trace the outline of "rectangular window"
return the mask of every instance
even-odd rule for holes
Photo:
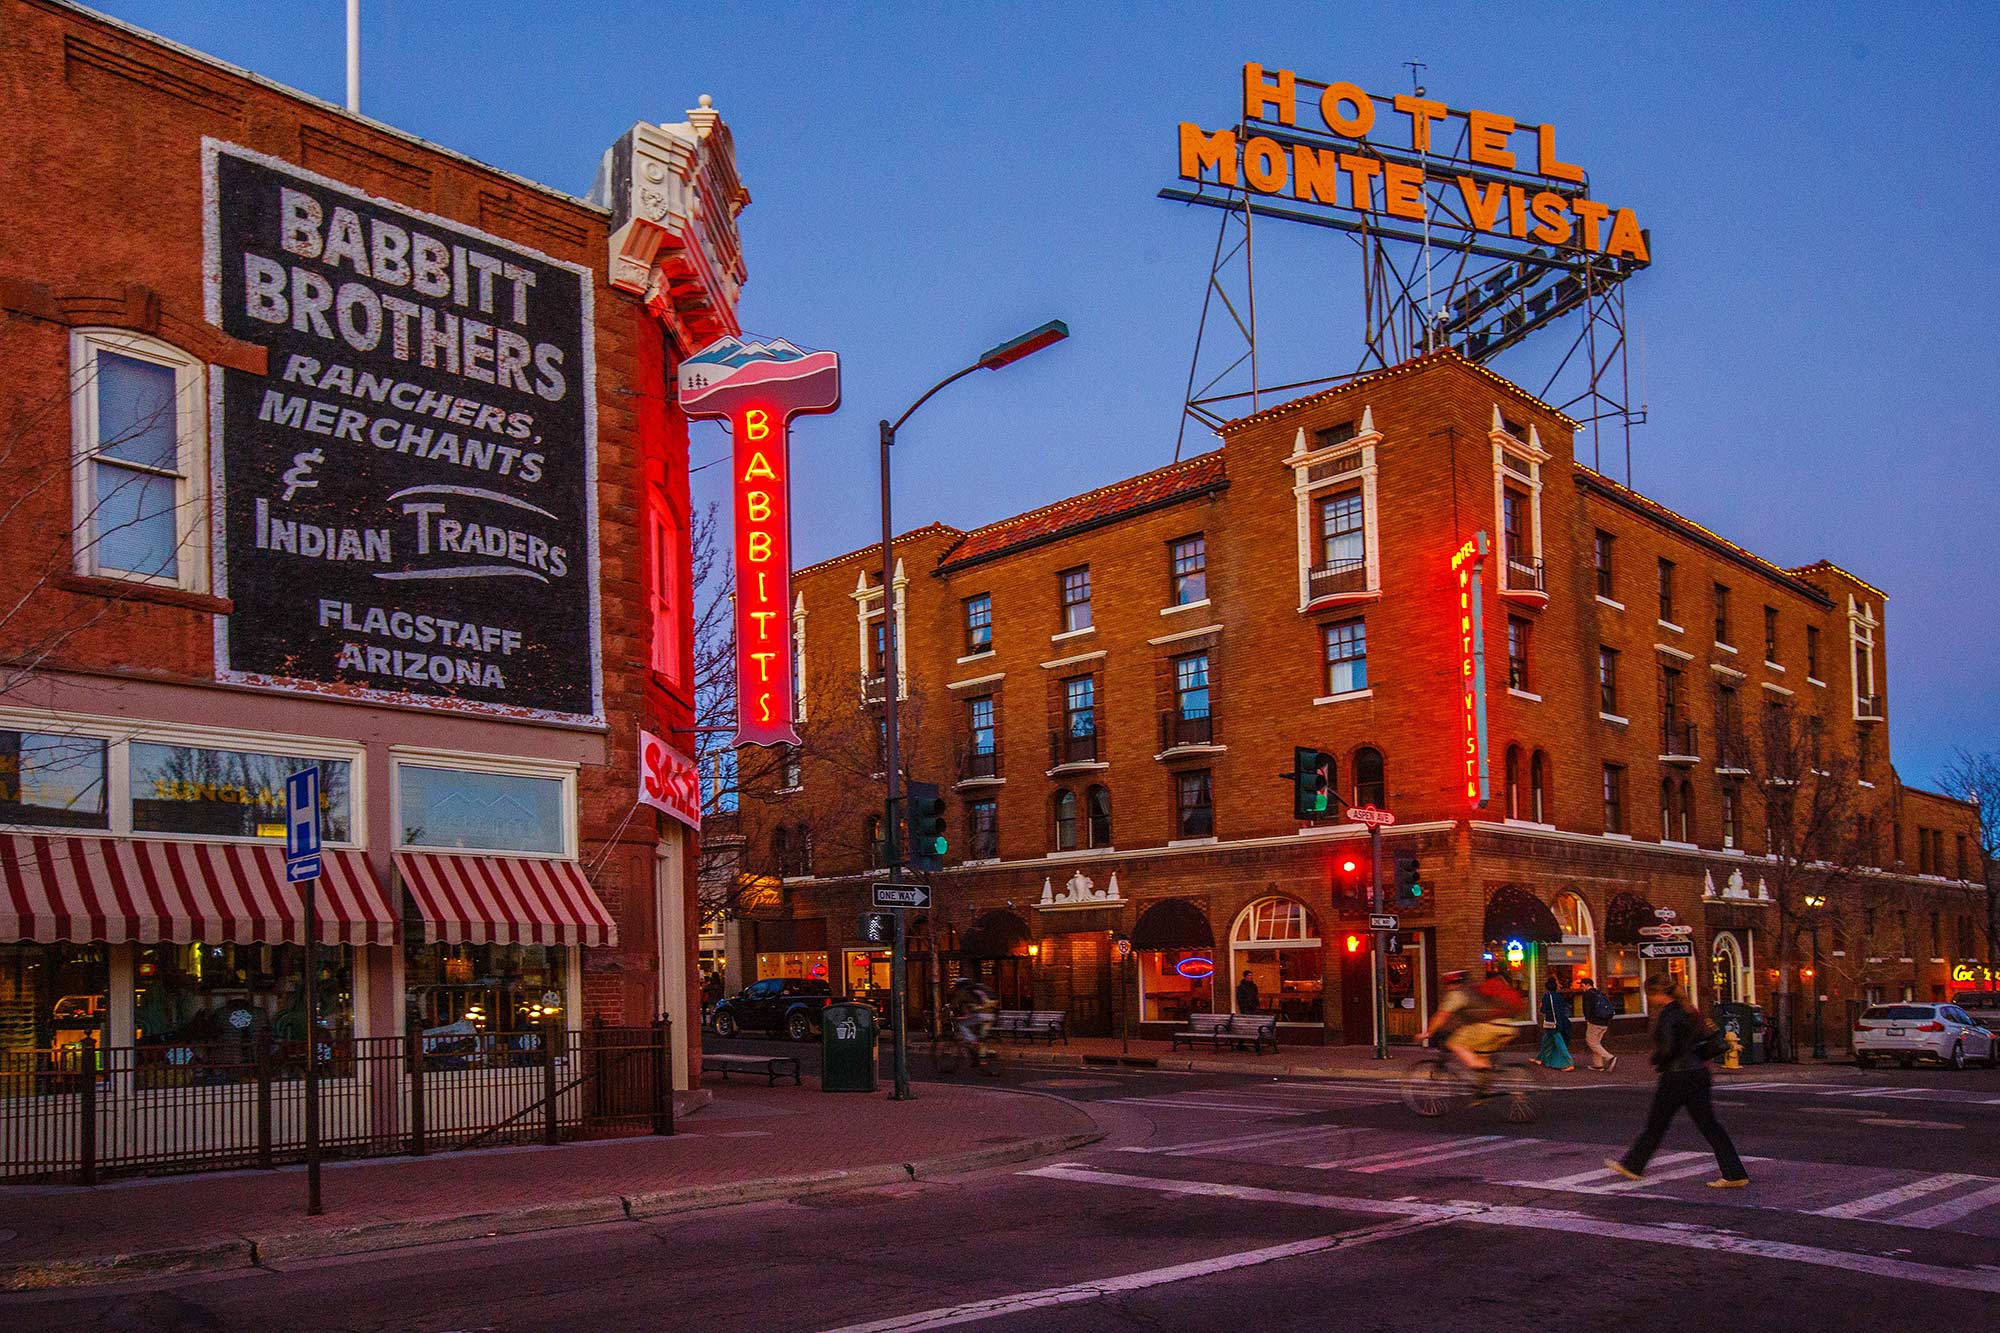
[[[968,700],[968,723],[972,752],[980,756],[990,756],[994,754],[996,745],[994,697],[988,695]]]
[[[1815,679],[1819,678],[1820,660],[1820,629],[1816,626],[1807,626],[1806,631],[1806,639],[1807,675]]]
[[[1172,542],[1170,549],[1170,559],[1173,605],[1181,606],[1207,599],[1205,539],[1201,533]]]
[[[1735,848],[1739,846],[1737,809],[1738,791],[1734,783],[1725,783],[1721,790],[1722,845],[1726,848]]]
[[[131,766],[132,827],[134,831],[282,840],[286,832],[286,777],[316,762],[321,770],[322,835],[328,842],[351,839],[350,764],[344,761],[135,742],[130,746]]]
[[[1362,491],[1355,488],[1319,501],[1319,529],[1318,572],[1329,575],[1346,574],[1365,578],[1366,551],[1365,512]]]
[[[1176,826],[1179,838],[1193,838],[1214,836],[1214,822],[1210,770],[1198,770],[1175,774],[1176,812]]]
[[[107,792],[107,743],[103,738],[0,730],[0,823],[67,828],[107,829],[110,825]]]
[[[1328,448],[1345,443],[1355,438],[1358,434],[1357,423],[1351,420],[1346,422],[1315,430],[1314,437],[1316,450]]]
[[[1205,718],[1209,715],[1209,658],[1205,652],[1175,658],[1173,662],[1177,711],[1182,719]]]
[[[199,586],[203,564],[199,548],[207,523],[200,480],[205,399],[201,364],[163,343],[109,332],[73,336],[73,384],[81,386],[73,398],[76,457],[74,547],[79,572],[191,587]]]
[[[1503,518],[1504,557],[1511,564],[1528,566],[1532,561],[1533,551],[1529,538],[1527,513],[1528,505],[1527,498],[1510,487],[1503,489]]]
[[[1955,838],[1956,866],[1956,878],[1961,881],[1969,881],[1968,839],[1965,833],[1956,833]]]
[[[1612,534],[1599,530],[1595,532],[1594,561],[1597,595],[1608,600],[1615,600],[1613,593],[1614,583],[1613,577],[1614,539]]]
[[[802,788],[802,757],[799,747],[786,745],[781,752],[780,774],[781,790],[788,791],[796,791]]]
[[[1063,698],[1066,733],[1072,737],[1094,736],[1096,732],[1095,719],[1095,699],[1094,676],[1084,676],[1063,681]]]
[[[650,598],[651,671],[672,689],[685,686],[682,664],[682,636],[678,611],[680,592],[676,571],[681,567],[680,551],[681,527],[674,512],[660,493],[653,491],[649,501],[652,556]],[[795,662],[794,695],[798,694]]]
[[[886,674],[887,646],[887,626],[885,621],[879,618],[871,622],[869,629],[870,657],[871,677],[884,680]]]
[[[964,611],[966,655],[972,655],[993,650],[992,607],[990,594],[980,594],[963,600]]]
[[[1622,765],[1606,763],[1603,767],[1604,816],[1606,832],[1625,833],[1624,769]]]
[[[1674,600],[1675,563],[1661,557],[1658,562],[1658,596],[1659,606],[1658,619],[1669,624],[1676,624]]]
[[[1531,691],[1529,655],[1531,628],[1530,622],[1520,617],[1509,617],[1507,629],[1509,684],[1511,688],[1526,691]]]
[[[565,855],[568,851],[566,832],[567,783],[560,778],[427,767],[398,764],[398,814],[402,846]]]
[[[1780,660],[1778,653],[1778,610],[1767,605],[1764,609],[1764,660],[1769,663],[1777,664]]]
[[[407,1011],[413,1024],[429,1030],[463,1023],[455,1032],[474,1028],[481,1036],[471,1042],[446,1036],[438,1051],[456,1053],[478,1046],[490,1036],[496,1051],[512,1049],[520,1059],[535,1038],[527,1032],[539,1024],[541,1015],[560,1014],[548,1007],[550,996],[567,996],[569,949],[563,945],[517,944],[426,944],[406,942],[404,947]]]
[[[1682,710],[1683,674],[1679,668],[1663,667],[1661,672],[1662,754],[1684,755],[1693,753],[1692,737],[1684,733]]]
[[[1598,677],[1600,692],[1600,708],[1603,713],[1618,715],[1618,663],[1619,653],[1613,649],[1601,646],[1598,655]]]
[[[1324,627],[1324,648],[1328,673],[1328,693],[1333,696],[1368,689],[1365,621],[1353,620]]]
[[[1059,573],[1062,615],[1061,620],[1063,632],[1074,632],[1090,628],[1093,624],[1091,609],[1091,580],[1089,566],[1082,566]]]
[[[1715,642],[1722,645],[1732,645],[1730,609],[1730,590],[1728,586],[1716,582],[1713,589],[1714,597],[1714,634]]]
[[[999,856],[998,837],[997,801],[989,798],[971,801],[967,803],[968,826],[968,860],[993,860]]]

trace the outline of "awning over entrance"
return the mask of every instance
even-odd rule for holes
[[[1606,943],[1631,945],[1647,942],[1648,937],[1640,933],[1641,927],[1661,925],[1652,904],[1635,893],[1621,892],[1612,896],[1607,906],[1605,932]]]
[[[1131,937],[1133,949],[1137,951],[1168,951],[1194,949],[1212,949],[1214,945],[1213,931],[1204,912],[1186,899],[1170,898],[1152,904],[1140,915]]]
[[[283,847],[275,845],[15,834],[0,836],[0,941],[99,943],[304,943],[303,903],[300,886],[287,883]],[[359,851],[326,850],[317,898],[318,936],[321,944],[393,944],[397,920],[388,896]]]
[[[423,921],[425,943],[612,946],[617,943],[616,924],[576,863],[557,860],[435,853],[398,852],[395,866]]]
[[[1565,935],[1549,907],[1527,889],[1514,885],[1502,885],[1489,893],[1486,903],[1484,937],[1489,940],[1513,939],[1546,943],[1560,942]]]
[[[959,954],[966,958],[999,958],[1025,953],[1032,935],[1027,925],[1017,914],[1002,909],[985,913],[960,938]]]

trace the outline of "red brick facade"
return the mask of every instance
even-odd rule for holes
[[[1071,1007],[1080,1030],[1107,1030],[1138,1002],[1100,960],[1162,898],[1186,899],[1208,917],[1219,972],[1246,905],[1274,894],[1304,904],[1323,942],[1324,1008],[1288,1011],[1306,1039],[1366,1036],[1368,940],[1354,904],[1335,901],[1338,863],[1367,848],[1358,824],[1300,829],[1284,780],[1296,745],[1331,752],[1341,799],[1353,799],[1369,750],[1381,756],[1381,803],[1398,815],[1383,857],[1416,854],[1426,895],[1401,911],[1406,960],[1421,950],[1423,981],[1405,979],[1414,1008],[1435,999],[1438,970],[1480,966],[1512,933],[1493,896],[1512,885],[1590,927],[1567,942],[1526,940],[1521,980],[1594,971],[1637,995],[1639,927],[1664,907],[1693,928],[1698,995],[1713,1000],[1712,950],[1726,931],[1741,956],[1724,989],[1764,1001],[1778,984],[1780,863],[1765,856],[1767,778],[1822,801],[1853,898],[1956,918],[1979,911],[1954,859],[1972,812],[1897,782],[1888,755],[1883,593],[1830,563],[1781,569],[1576,462],[1571,420],[1489,372],[1443,352],[1232,423],[1215,453],[967,534],[934,525],[898,540],[907,687],[906,771],[952,789],[952,859],[972,856],[971,802],[996,802],[998,842],[989,863],[948,869],[936,881],[945,968],[994,966],[967,953],[1007,952],[1005,988],[1041,1007]],[[785,914],[828,918],[829,973],[840,979],[877,802],[861,608],[879,604],[879,557],[872,547],[801,571],[797,579],[808,723],[798,791],[746,758],[744,821],[751,867],[786,879]],[[1482,567],[1489,801],[1466,800],[1455,552],[1481,532],[1491,548]],[[1931,995],[1948,983],[1948,963],[1897,951],[1846,986],[1845,994]],[[1088,674],[1094,682],[1095,742],[1062,753],[1064,683]],[[1176,660],[1206,653],[1206,719],[1177,725]],[[1205,597],[1176,605],[1172,547],[1195,534],[1205,541]],[[1190,770],[1211,775],[1213,835],[1177,821],[1176,781]],[[1365,625],[1365,686],[1327,663],[1330,627]],[[1061,575],[1089,568],[1091,627],[1065,632]],[[1100,907],[1043,903],[1079,872],[1102,894],[1115,871],[1118,900]],[[1325,544],[1321,502],[1346,497],[1364,536]],[[1942,836],[1941,867],[1915,877],[1915,824]],[[991,650],[968,638],[967,598],[990,597]],[[974,754],[972,700],[992,699],[992,756]],[[1109,844],[1093,845],[1087,802],[1094,787],[1110,796]],[[1510,688],[1509,620],[1527,635],[1525,678]],[[1607,764],[1622,768],[1617,827],[1608,827]],[[1063,790],[1078,799],[1074,840],[1057,827]],[[1608,537],[1609,572],[1598,582],[1599,533]],[[1661,603],[1662,562],[1672,563],[1670,604]]]

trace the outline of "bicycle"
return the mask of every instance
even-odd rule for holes
[[[941,1076],[952,1076],[960,1072],[969,1061],[991,1077],[999,1074],[999,1055],[997,1049],[986,1049],[979,1043],[965,1041],[957,1033],[956,1024],[947,1024],[932,1038],[931,1059],[934,1072]]]
[[[1500,1052],[1493,1053],[1487,1096],[1480,1099],[1473,1071],[1463,1065],[1440,1043],[1413,1062],[1401,1081],[1400,1093],[1407,1109],[1431,1119],[1462,1110],[1481,1100],[1493,1102],[1506,1120],[1518,1124],[1530,1123],[1539,1117],[1541,1096],[1540,1080],[1525,1060]]]

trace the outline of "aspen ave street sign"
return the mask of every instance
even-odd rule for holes
[[[1371,806],[1349,807],[1346,812],[1348,820],[1372,827],[1379,826],[1385,827],[1395,824],[1395,816],[1392,812]]]
[[[1692,958],[1692,946],[1689,941],[1651,943],[1639,945],[1640,957],[1647,959]]]
[[[878,884],[872,887],[873,906],[877,908],[912,909],[928,909],[931,904],[931,890],[925,886],[892,886]]]
[[[1670,937],[1692,935],[1693,927],[1686,925],[1656,925],[1652,926],[1639,927],[1638,934],[1650,937]]]

